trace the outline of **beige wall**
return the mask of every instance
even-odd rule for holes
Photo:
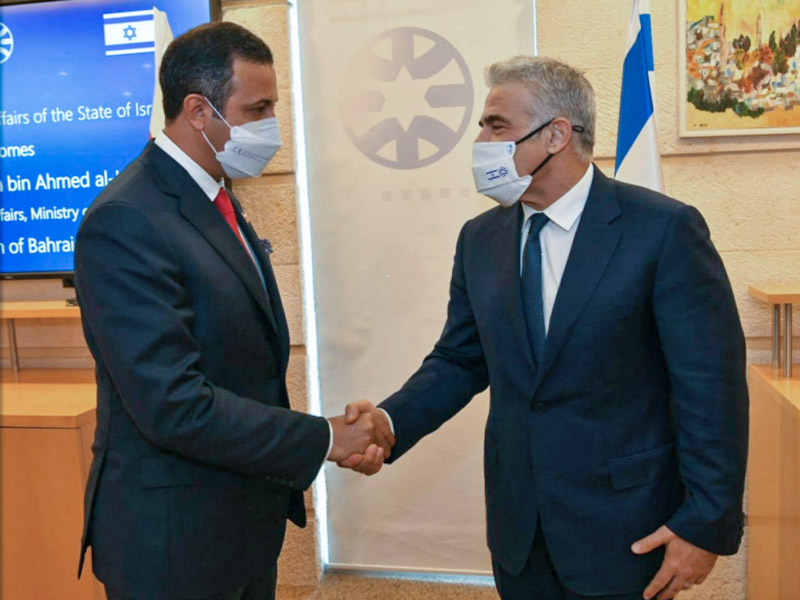
[[[659,134],[667,193],[699,208],[707,219],[732,280],[747,337],[751,360],[767,363],[770,326],[767,308],[746,297],[748,283],[800,282],[800,186],[795,170],[800,158],[799,136],[681,139],[678,135],[678,1],[654,0],[653,5]],[[289,321],[292,344],[289,388],[294,407],[305,411],[307,404],[301,277],[292,136],[287,4],[284,0],[240,1],[223,1],[224,18],[244,25],[262,36],[275,51],[280,101],[277,109],[285,145],[263,177],[242,182],[235,187],[259,233],[270,238],[275,249],[273,259]],[[599,98],[597,164],[610,175],[613,169],[622,58],[626,49],[626,32],[630,3],[622,0],[538,0],[539,53],[566,60],[587,71]],[[29,367],[88,367],[92,364],[77,322],[58,320],[20,323],[17,330],[22,362]],[[309,590],[317,584],[319,562],[313,508],[309,502],[310,528],[302,532],[291,526],[281,564],[280,581],[285,592]],[[722,560],[708,583],[685,598],[738,600],[745,597],[744,549],[737,557]],[[0,294],[4,300],[64,298],[73,295],[56,281],[0,282]],[[0,335],[3,367],[9,364],[5,327]],[[795,336],[800,332],[800,318],[796,319]]]

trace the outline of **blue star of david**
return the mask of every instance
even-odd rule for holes
[[[500,177],[506,177],[509,173],[508,169],[504,168],[506,167],[502,167],[499,169],[499,173]]]
[[[123,31],[125,39],[129,41],[134,39],[136,36],[136,29],[130,25],[128,25]]]

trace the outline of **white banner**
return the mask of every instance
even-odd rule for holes
[[[300,3],[300,33],[322,403],[324,415],[342,414],[346,403],[363,397],[377,403],[401,386],[432,348],[443,326],[456,239],[463,222],[494,205],[475,192],[471,172],[471,151],[487,90],[483,80],[483,69],[493,62],[534,50],[534,10],[532,0],[451,0],[432,3],[428,0],[378,1],[317,0]],[[370,479],[331,467],[327,468],[329,560],[332,565],[396,570],[489,573],[491,569],[485,538],[482,461],[483,432],[488,406],[486,394],[398,462]]]

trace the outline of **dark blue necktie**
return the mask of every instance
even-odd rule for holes
[[[521,282],[523,306],[530,341],[537,366],[541,364],[546,339],[544,316],[542,278],[542,252],[540,238],[540,232],[550,220],[544,213],[536,213],[530,219],[530,225],[523,255],[523,262]]]

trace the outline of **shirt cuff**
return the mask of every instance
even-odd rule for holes
[[[378,410],[382,411],[386,416],[388,420],[392,434],[395,435],[395,431],[392,418],[386,410],[382,408],[378,408]]]
[[[334,434],[332,425],[329,420],[326,419],[329,429],[329,442],[328,449],[322,464],[320,468],[323,466],[330,456],[333,448],[334,440]]]

